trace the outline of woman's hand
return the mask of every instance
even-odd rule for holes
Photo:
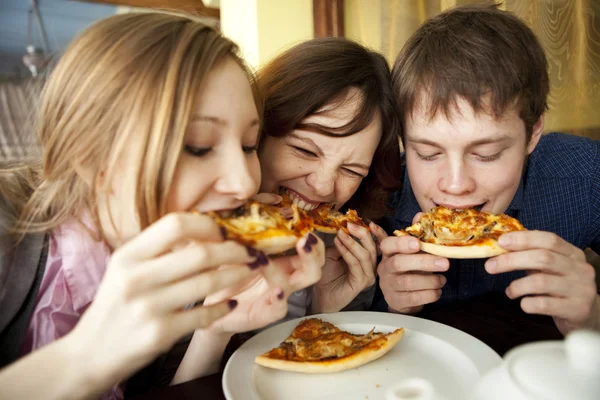
[[[323,312],[336,312],[349,304],[359,293],[375,284],[376,280],[375,273],[377,262],[377,246],[371,235],[372,231],[376,235],[378,242],[387,236],[384,230],[372,222],[370,226],[371,231],[354,224],[348,224],[348,230],[359,242],[341,230],[337,234],[333,242],[335,246],[326,250],[326,261],[321,280],[315,285],[312,302],[312,312],[316,313]]]
[[[256,276],[251,276],[228,288],[207,298],[203,304],[218,304],[226,299],[235,299],[239,305],[230,313],[207,328],[197,330],[174,377],[173,384],[184,382],[217,371],[216,367],[232,334],[258,329],[281,319],[286,315],[288,308],[287,300],[290,294],[313,284],[320,279],[322,267],[325,261],[323,242],[313,234],[309,234],[296,244],[297,255],[279,257],[275,259],[269,259],[262,253],[257,253],[257,261],[253,264],[263,274]]]
[[[177,340],[195,330],[206,328],[228,314],[238,305],[237,301],[225,299],[209,306],[186,307],[203,299],[210,294],[231,286],[257,273],[247,265],[256,261],[244,246],[231,241],[223,242],[217,225],[209,217],[187,213],[166,215],[116,251],[113,255],[95,299],[73,331],[69,335],[74,345],[87,354],[89,368],[93,368],[96,375],[107,378],[107,388],[139,369],[161,353],[167,351]],[[224,264],[231,264],[229,268],[217,268]]]
[[[207,299],[204,304],[218,302],[228,298],[232,298],[238,301],[239,306],[229,314],[212,325],[207,330],[216,334],[233,334],[258,329],[283,318],[287,312],[287,299],[291,293],[308,287],[319,281],[321,277],[322,267],[325,262],[325,251],[323,242],[313,234],[308,234],[296,244],[297,255],[286,256],[270,259],[260,252],[258,258],[262,275],[250,277],[238,285],[233,286]]]

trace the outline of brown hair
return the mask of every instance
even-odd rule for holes
[[[299,128],[335,137],[342,137],[354,134],[364,129],[380,114],[382,122],[382,138],[376,150],[369,173],[345,207],[354,208],[365,218],[378,219],[387,213],[386,203],[391,192],[400,188],[402,180],[399,143],[400,125],[395,108],[395,97],[391,87],[391,76],[389,66],[381,54],[368,50],[359,44],[344,38],[320,38],[301,43],[282,53],[258,72],[258,84],[264,99],[264,117],[263,134],[279,138]],[[351,87],[358,88],[362,94],[360,110],[350,122],[344,126],[334,128],[302,123],[305,118],[315,113],[322,107],[343,97]]]
[[[425,91],[430,100],[427,111],[432,119],[440,109],[447,117],[457,97],[464,97],[476,112],[486,111],[485,96],[489,95],[492,115],[498,116],[515,103],[520,116],[525,124],[528,142],[532,132],[532,127],[547,108],[547,98],[549,90],[549,81],[545,53],[534,33],[526,24],[513,14],[499,9],[497,4],[457,6],[428,20],[410,38],[395,61],[392,74],[400,115],[403,119],[411,115]]]
[[[113,176],[120,173],[118,163],[124,156],[136,160],[135,181],[128,194],[136,209],[142,230],[165,214],[166,201],[181,152],[192,108],[209,72],[228,57],[234,60],[247,72],[252,86],[254,81],[238,54],[237,46],[218,32],[192,16],[163,12],[116,14],[93,24],[74,40],[60,60],[44,89],[38,121],[38,131],[43,150],[42,160],[32,164],[0,170],[2,181],[0,195],[9,201],[19,215],[13,230],[22,233],[50,230],[86,209],[92,212],[97,226],[101,230],[97,210],[98,198],[106,192],[96,190],[96,179],[103,170],[105,183],[109,186]],[[81,175],[80,168],[85,168],[93,182],[88,181]],[[135,149],[126,146],[135,136]]]

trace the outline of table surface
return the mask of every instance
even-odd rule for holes
[[[459,329],[481,340],[502,356],[509,350],[518,345],[540,340],[559,340],[563,338],[562,334],[557,330],[551,317],[525,314],[520,308],[518,301],[512,301],[502,295],[487,295],[480,298],[461,303],[426,306],[418,317],[442,323]],[[225,400],[221,382],[222,373],[212,375],[173,386],[155,388],[143,395],[137,396],[135,400],[145,400],[164,399]]]

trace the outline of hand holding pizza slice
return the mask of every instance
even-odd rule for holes
[[[478,211],[473,209],[457,210],[452,210],[439,205],[421,216],[420,220],[404,230],[393,231],[396,236],[412,236],[418,238],[420,242],[421,250],[427,253],[448,258],[468,259],[487,258],[501,254],[507,251],[498,244],[498,239],[503,233],[525,230],[519,221],[509,216],[503,214],[499,215]]]

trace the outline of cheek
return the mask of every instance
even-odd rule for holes
[[[480,168],[476,177],[478,188],[483,189],[488,195],[499,198],[508,197],[512,198],[514,191],[519,184],[524,164],[511,161],[510,157],[506,157],[502,162],[495,163],[485,168]]]
[[[279,147],[268,147],[263,149],[259,155],[260,161],[260,168],[262,172],[261,191],[272,191],[276,189],[279,184],[285,181],[294,179],[303,176],[310,165],[310,161],[301,161],[296,155],[292,153],[286,148],[277,146]]]
[[[201,169],[194,165],[194,159],[188,159],[184,156],[181,160],[173,179],[168,197],[166,208],[166,213],[175,212],[187,211],[191,209],[200,202],[211,186],[213,182],[206,179],[198,179]]]
[[[407,170],[412,189],[416,196],[420,194],[429,192],[433,189],[437,188],[437,183],[441,177],[438,165],[440,164],[424,162],[421,160],[416,159],[416,157],[412,157],[407,154],[406,160]]]

